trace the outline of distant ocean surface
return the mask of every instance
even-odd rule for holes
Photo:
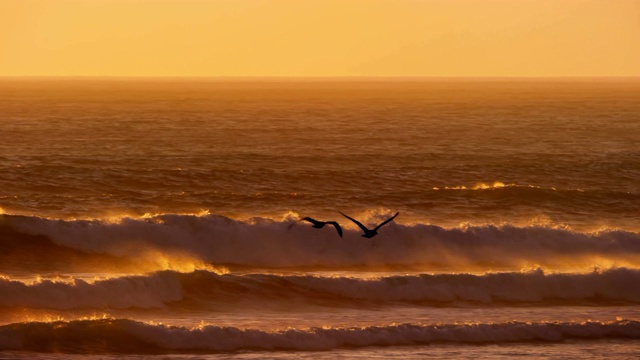
[[[50,79],[0,78],[0,359],[110,359],[124,356],[143,359],[262,359],[409,358],[508,359],[525,356],[537,358],[639,358],[640,343],[640,80],[606,79],[526,80],[374,80]],[[368,240],[340,211],[372,227],[399,211],[400,215]],[[344,230],[342,239],[331,225],[317,230],[301,217],[339,222]]]

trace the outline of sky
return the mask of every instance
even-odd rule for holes
[[[336,76],[463,77],[560,77],[583,76],[640,76],[640,0],[183,0],[0,0],[0,76],[119,76],[332,77]]]

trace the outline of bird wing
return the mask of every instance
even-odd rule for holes
[[[381,227],[387,223],[391,221],[400,214],[399,213],[398,211],[395,215],[388,219],[383,222],[377,226],[374,230],[375,231],[376,231]]]
[[[333,225],[336,229],[340,237],[342,237],[342,230],[340,226],[337,222],[333,221],[330,221],[326,223]]]
[[[305,217],[301,220],[303,220],[313,223],[315,225],[317,225],[323,223],[319,221],[309,217]]]
[[[348,216],[341,212],[340,212],[341,214],[353,222],[360,227],[363,231],[367,232],[369,231],[371,231],[367,228],[362,224],[358,221]]]

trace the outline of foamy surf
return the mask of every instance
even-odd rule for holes
[[[101,319],[44,323],[38,322],[9,324],[0,327],[0,350],[25,350],[42,352],[95,353],[119,353],[196,352],[201,351],[214,352],[248,350],[282,350],[317,351],[348,347],[390,346],[447,343],[462,344],[497,344],[519,342],[541,343],[568,340],[592,341],[606,339],[640,339],[640,322],[627,320],[607,322],[553,322],[531,323],[523,322],[452,324],[402,324],[383,326],[336,328],[287,329],[276,331],[265,331],[257,329],[243,329],[205,325],[193,328],[149,324],[125,319]]]
[[[286,308],[294,299],[298,306],[333,303],[354,308],[369,303],[379,306],[406,303],[440,307],[513,305],[543,306],[547,305],[640,304],[640,288],[628,286],[640,282],[640,270],[617,268],[579,274],[571,273],[545,273],[541,270],[518,272],[471,274],[425,274],[366,278],[335,276],[257,274],[238,275],[199,271],[188,273],[166,271],[144,275],[128,276],[92,281],[74,278],[59,280],[42,279],[30,282],[0,277],[0,307],[24,307],[58,309],[89,309],[158,308],[173,307],[196,310],[214,310],[220,305],[242,308],[248,304],[269,304]]]
[[[282,221],[265,218],[256,218],[246,221],[215,215],[188,215],[166,214],[139,218],[124,217],[117,220],[55,220],[29,216],[2,215],[1,227],[12,231],[3,242],[18,248],[27,247],[30,241],[12,242],[12,235],[46,236],[56,246],[88,254],[103,254],[120,258],[135,258],[142,262],[158,263],[154,270],[180,270],[189,271],[205,268],[204,261],[211,264],[271,268],[286,267],[313,268],[376,267],[397,266],[424,269],[468,269],[485,270],[506,268],[519,269],[525,266],[568,269],[573,268],[589,269],[595,267],[635,267],[640,261],[640,233],[618,230],[605,230],[594,232],[580,232],[569,229],[543,226],[518,227],[511,225],[464,226],[457,228],[445,228],[428,224],[405,225],[391,222],[381,230],[385,235],[369,239],[361,238],[359,230],[347,226],[343,239],[328,229],[314,229],[307,225],[287,219]],[[30,256],[23,252],[20,256]]]

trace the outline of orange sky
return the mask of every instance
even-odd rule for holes
[[[80,75],[85,76],[640,76],[640,0],[224,0],[0,0],[0,76]]]

